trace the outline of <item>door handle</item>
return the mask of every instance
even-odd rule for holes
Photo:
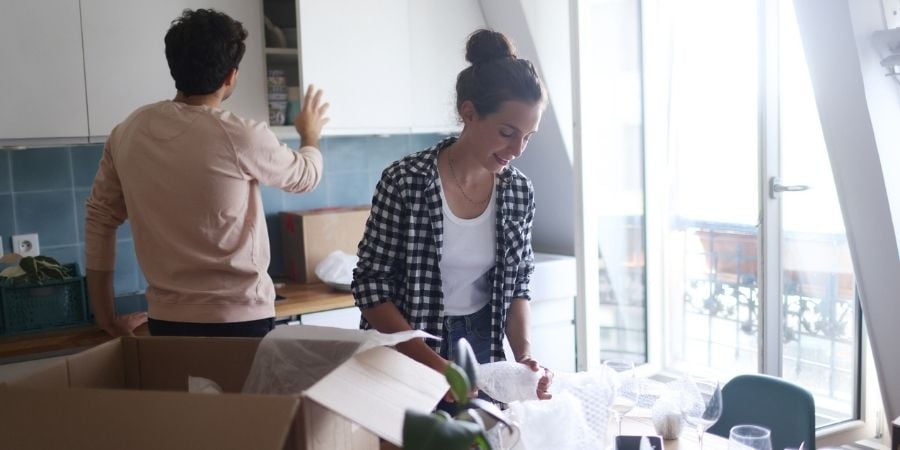
[[[771,177],[769,181],[769,197],[776,200],[781,192],[797,192],[809,190],[811,186],[805,185],[785,185],[781,184],[781,180],[777,177]]]

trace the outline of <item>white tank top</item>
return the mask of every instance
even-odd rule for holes
[[[490,273],[495,264],[496,226],[496,187],[492,188],[492,194],[485,211],[477,217],[470,219],[459,218],[453,214],[448,205],[442,184],[441,193],[443,216],[443,246],[439,266],[441,274],[444,300],[444,314],[452,316],[467,315],[478,311],[488,303],[491,297]]]

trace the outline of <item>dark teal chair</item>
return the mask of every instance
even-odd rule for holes
[[[804,388],[782,379],[766,375],[749,374],[737,376],[724,385],[722,392],[723,411],[720,419],[707,431],[727,439],[731,428],[740,424],[751,424],[761,426],[771,430],[772,449],[798,448],[802,441],[805,449],[815,450],[815,408],[813,396]]]

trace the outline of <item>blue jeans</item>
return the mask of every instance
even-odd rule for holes
[[[478,311],[467,316],[445,316],[443,338],[440,355],[450,360],[452,351],[460,338],[465,338],[472,347],[478,363],[483,364],[490,362],[491,350],[491,308],[489,303]],[[441,400],[436,409],[445,411],[453,415],[457,414],[458,409],[455,403],[451,403]],[[480,391],[478,397],[485,400],[492,401],[492,399]]]
[[[481,364],[490,362],[491,346],[491,306],[487,304],[477,312],[464,316],[445,316],[443,338],[441,349],[441,356],[450,360],[454,348],[460,338],[465,338],[473,348],[477,361]]]

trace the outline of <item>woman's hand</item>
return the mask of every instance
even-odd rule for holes
[[[553,375],[552,371],[542,366],[529,355],[519,358],[518,362],[527,366],[533,371],[536,372],[543,371],[543,374],[539,380],[536,391],[537,397],[538,399],[545,400],[552,399],[552,394],[548,391],[552,383]]]

